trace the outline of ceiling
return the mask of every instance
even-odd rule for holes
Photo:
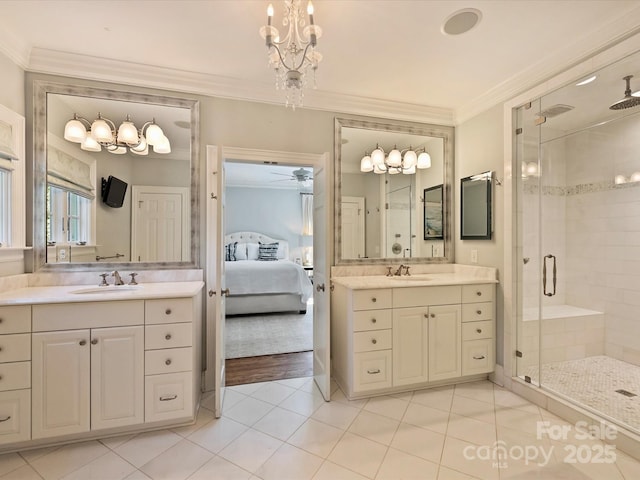
[[[352,113],[384,114],[401,119],[438,119],[451,125],[524,91],[598,52],[600,48],[640,31],[640,1],[604,0],[561,1],[529,0],[421,0],[315,0],[315,22],[324,29],[317,48],[324,56],[317,73],[317,89],[305,93],[305,106]],[[266,49],[257,31],[266,21],[267,0],[155,1],[138,0],[54,1],[2,0],[0,6],[3,27],[0,31],[0,50],[26,70],[51,73],[268,102],[284,103],[280,92],[275,92],[272,72],[267,68]],[[441,33],[443,22],[455,11],[471,7],[480,10],[483,16],[477,27],[462,35],[452,36]],[[275,11],[274,24],[279,25],[283,9],[281,0],[273,0]]]

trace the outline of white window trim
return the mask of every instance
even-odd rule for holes
[[[19,160],[12,161],[11,182],[11,242],[9,246],[0,247],[0,262],[6,262],[19,260],[23,258],[19,252],[27,249],[26,244],[26,208],[25,185],[25,118],[17,113],[0,104],[0,120],[9,124],[12,126],[13,141],[13,149]]]

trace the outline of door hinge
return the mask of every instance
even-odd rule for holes
[[[532,104],[533,103],[529,102],[523,105],[524,108],[527,109],[527,110],[531,108]]]
[[[523,133],[523,129],[522,128],[518,128],[515,130],[515,134],[518,135]]]
[[[387,209],[389,209],[389,204],[387,203],[385,203],[385,209],[389,210]]]
[[[536,118],[534,122],[535,125],[538,126],[545,123],[546,122],[546,118],[545,116],[536,117]]]
[[[332,284],[330,286],[330,291],[333,292],[335,288],[335,286],[336,285]]]
[[[516,351],[516,357],[522,358],[523,357],[523,353],[521,351],[517,350]]]
[[[524,379],[526,383],[531,383],[531,377],[530,377],[526,375],[525,374]]]

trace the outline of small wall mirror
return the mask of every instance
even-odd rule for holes
[[[461,179],[460,187],[461,223],[461,239],[466,240],[474,239],[479,240],[491,239],[492,233],[492,183],[493,177],[492,172],[487,172],[467,177]]]

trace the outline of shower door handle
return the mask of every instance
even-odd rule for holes
[[[557,256],[549,254],[544,257],[543,264],[543,292],[545,296],[554,296],[556,293],[557,276],[556,257]],[[552,280],[553,286],[553,292],[547,292],[547,259],[553,259],[553,276]]]

